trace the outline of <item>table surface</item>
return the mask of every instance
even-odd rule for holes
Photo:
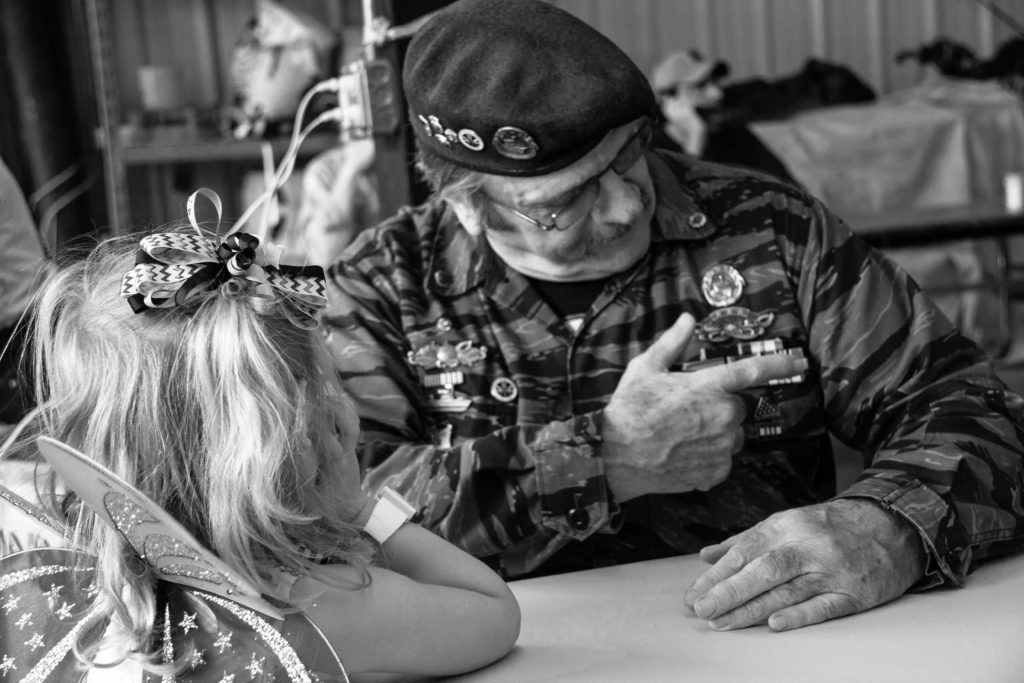
[[[616,681],[699,681],[703,683],[765,681],[832,683],[876,681],[1021,683],[1024,679],[1024,554],[990,561],[969,576],[966,587],[911,594],[867,612],[785,633],[773,633],[763,626],[718,633],[683,607],[684,590],[707,566],[694,555],[520,581],[510,583],[524,614],[521,637],[510,655],[491,666],[454,679],[461,682]]]

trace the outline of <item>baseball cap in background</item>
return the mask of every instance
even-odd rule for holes
[[[609,130],[643,117],[655,117],[659,109],[649,82],[637,65],[613,42],[576,16],[539,0],[459,0],[435,13],[413,36],[405,56],[403,82],[412,127],[419,143],[448,161],[484,173],[511,176],[537,176],[555,172],[575,162],[595,147]]]
[[[697,50],[690,50],[673,52],[666,56],[655,68],[651,81],[654,91],[660,93],[674,88],[678,85],[694,86],[710,79],[720,79],[728,76],[730,69],[728,64],[722,61],[711,62],[706,60]]]

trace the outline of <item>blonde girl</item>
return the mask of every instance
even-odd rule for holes
[[[257,240],[241,233],[224,239],[191,226],[157,234],[114,239],[101,243],[87,257],[60,268],[40,289],[32,323],[32,356],[39,410],[29,434],[43,434],[76,449],[144,493],[282,612],[299,609],[329,644],[348,672],[389,672],[447,675],[479,668],[503,656],[518,638],[519,609],[508,587],[486,566],[428,531],[385,514],[383,533],[375,502],[362,493],[354,450],[359,427],[314,324],[323,271],[279,266]],[[64,523],[70,546],[96,558],[97,607],[89,617],[96,625],[79,630],[76,653],[83,663],[102,661],[161,675],[171,672],[207,680],[186,635],[169,662],[162,637],[162,578],[120,531],[74,496],[76,481],[57,481],[41,502]],[[370,519],[383,540],[379,545],[363,529]],[[217,657],[212,649],[199,658],[206,664]]]

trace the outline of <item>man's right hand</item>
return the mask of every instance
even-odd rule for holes
[[[696,322],[690,314],[683,314],[645,352],[631,361],[604,411],[601,454],[610,488],[617,501],[622,502],[641,495],[706,490],[725,480],[731,469],[733,455],[742,448],[744,441],[743,422],[747,410],[736,392],[804,372],[808,369],[807,359],[783,354],[759,356],[689,372],[672,372],[668,369],[682,356],[693,334]]]

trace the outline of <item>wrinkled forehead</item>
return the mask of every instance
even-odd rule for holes
[[[485,175],[483,186],[488,195],[499,201],[515,205],[532,204],[541,204],[548,198],[558,198],[570,192],[603,171],[607,169],[628,139],[640,129],[646,119],[641,117],[627,124],[611,129],[593,149],[577,161],[564,169],[542,176],[524,177]]]

